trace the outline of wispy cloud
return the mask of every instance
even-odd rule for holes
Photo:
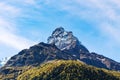
[[[13,6],[8,4],[9,3],[1,2],[0,3],[0,17],[6,18],[6,19],[19,17],[17,16],[19,15],[21,11],[20,12],[20,8],[17,8]]]
[[[106,36],[110,36],[108,37],[112,40],[113,38],[116,42],[113,42],[116,43],[117,42],[118,44],[119,42],[118,46],[120,43],[120,30],[119,32],[120,28],[120,27],[116,27],[110,24],[106,23],[102,23],[100,27],[100,29],[101,29],[103,33],[105,33]]]
[[[16,24],[16,20],[21,14],[22,13],[20,8],[18,8],[9,4],[5,2],[0,2],[0,35],[1,33],[0,40],[0,44],[5,44],[19,50],[26,48],[33,44],[34,42],[21,36],[16,34],[17,32],[18,31],[19,31],[17,28],[18,25]]]
[[[119,27],[120,23],[120,1],[110,0],[86,0],[88,1],[82,0],[74,0],[66,1],[62,0],[58,2],[55,0],[46,0],[46,3],[49,5],[51,5],[55,8],[58,8],[56,9],[66,11],[71,15],[76,16],[83,19],[83,20],[88,21],[88,23],[94,24],[92,25],[100,31],[98,32],[103,32],[101,33],[107,36],[108,37],[112,37],[110,36],[114,37],[112,39],[115,41],[119,42],[120,45],[120,36],[119,38],[120,32],[119,33],[120,25]],[[56,4],[54,5],[51,4]]]
[[[33,45],[33,41],[27,39],[23,37],[17,35],[11,32],[5,30],[7,29],[4,28],[2,29],[0,29],[0,34],[2,34],[0,37],[0,43],[2,43],[3,45],[3,43],[16,49],[20,50],[26,48],[27,48],[31,45]]]
[[[120,44],[120,40],[119,35],[120,35],[119,31],[120,27],[119,28],[120,22],[120,5],[120,1],[108,0],[110,1],[100,0],[86,0],[88,1],[82,0],[72,0],[68,1],[60,0],[59,2],[55,0],[46,0],[42,1],[34,0],[12,0],[12,1],[14,4],[16,3],[23,6],[26,5],[31,5],[38,8],[42,5],[38,4],[39,3],[41,2],[43,4],[53,7],[53,9],[56,9],[61,11],[65,11],[69,13],[70,15],[78,17],[93,24],[95,28],[98,28],[99,32],[103,32],[101,33],[107,36],[107,37],[111,37],[112,34],[113,39],[119,42]],[[17,17],[27,15],[23,13],[28,9],[25,10],[24,7],[19,7],[16,5],[10,5],[11,1],[8,0],[4,1],[1,1],[0,4],[0,26],[2,27],[7,26],[6,28],[4,29],[11,28],[9,27],[8,26],[12,26],[15,30],[16,26],[17,26],[15,21]],[[29,15],[30,16],[28,13],[27,16]]]

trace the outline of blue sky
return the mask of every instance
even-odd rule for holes
[[[102,55],[106,56],[120,62],[120,57],[119,59],[120,53],[120,24],[120,1],[118,0],[58,0],[9,0],[0,0],[0,35],[1,33],[0,40],[0,59],[6,57],[10,57],[16,54],[20,51],[25,48],[29,48],[31,46],[40,42],[47,42],[47,37],[51,34],[54,29],[60,26],[63,26],[66,30],[71,31],[73,31],[74,34],[82,43],[84,45],[91,51],[89,52],[95,52]]]

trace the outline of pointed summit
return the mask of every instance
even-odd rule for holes
[[[52,34],[48,39],[48,44],[54,44],[61,50],[71,50],[75,48],[79,49],[78,50],[78,51],[81,50],[84,52],[88,52],[88,50],[82,45],[81,44],[79,40],[75,37],[71,31],[64,31],[66,30],[62,27],[58,27],[60,28],[56,28],[53,32]]]
[[[62,27],[58,27],[60,28],[56,28],[53,32],[52,35],[55,36],[59,35],[60,34],[64,33],[64,28]]]

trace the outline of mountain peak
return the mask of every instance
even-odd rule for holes
[[[60,27],[56,29],[55,29],[51,35],[48,39],[48,43],[40,42],[40,43],[30,47],[29,49],[25,49],[21,51],[17,54],[11,57],[7,62],[0,70],[0,80],[11,80],[9,79],[15,80],[15,79],[19,74],[20,73],[29,69],[33,67],[38,66],[44,63],[54,60],[79,60],[89,65],[92,65],[97,67],[102,68],[113,70],[120,71],[120,63],[117,62],[106,57],[102,55],[100,55],[96,53],[90,53],[87,48],[82,45],[79,40],[75,37],[71,31],[66,31],[64,28]],[[116,79],[112,79],[110,80],[114,80]],[[13,75],[13,77],[10,76]],[[26,69],[24,68],[27,67]],[[68,68],[67,70],[69,70]],[[100,80],[102,80],[101,78]],[[60,68],[61,70],[61,67]],[[43,75],[42,76],[43,78]]]
[[[52,34],[54,36],[56,36],[62,33],[64,33],[64,31],[65,31],[63,27],[59,27],[55,29]]]
[[[74,50],[75,49],[77,50],[75,51],[89,52],[80,42],[77,38],[77,37],[74,36],[72,32],[73,31],[67,31],[62,27],[58,27],[60,28],[57,28],[53,31],[51,36],[49,37],[48,38],[48,44],[55,44],[57,47],[58,48],[61,50],[69,50],[70,52]]]

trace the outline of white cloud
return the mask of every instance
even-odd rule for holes
[[[86,0],[88,1],[84,0],[72,0],[68,1],[60,0],[62,1],[50,0],[46,0],[47,5],[50,5],[59,10],[67,11],[70,15],[76,16],[83,19],[84,20],[89,22],[94,25],[94,27],[98,28],[99,30],[99,32],[103,32],[102,34],[106,35],[111,38],[111,36],[113,37],[112,40],[117,41],[119,44],[120,42],[120,36],[119,38],[120,32],[119,33],[120,25],[119,27],[120,23],[120,1],[116,0],[118,1],[112,0]]]
[[[22,12],[20,8],[18,8],[13,5],[11,5],[5,2],[0,2],[0,35],[1,33],[0,38],[0,44],[4,44],[8,46],[10,46],[16,49],[20,50],[26,48],[27,48],[31,45],[35,43],[34,42],[21,36],[16,34],[18,32],[16,31],[20,31],[17,29],[16,19],[20,16]]]
[[[119,32],[120,28],[120,27],[114,27],[110,24],[106,23],[102,23],[100,26],[100,30],[101,29],[104,34],[105,32],[105,35],[109,36],[110,39],[115,39],[117,43],[120,43],[120,30]]]
[[[6,18],[14,18],[19,16],[17,15],[19,15],[21,11],[20,12],[20,8],[17,8],[4,2],[0,2],[0,16]]]
[[[34,7],[38,6],[37,2],[40,2],[45,4],[46,5],[50,5],[52,7],[56,8],[57,10],[61,10],[66,11],[71,15],[79,17],[91,23],[103,33],[109,37],[113,36],[116,41],[120,42],[120,38],[118,37],[120,34],[118,29],[120,29],[119,25],[120,25],[120,7],[120,1],[108,0],[110,1],[100,0],[86,0],[88,1],[82,0],[72,0],[68,1],[62,0],[58,1],[54,0],[46,0],[42,1],[34,0],[12,0],[13,3],[14,1],[16,4],[33,5]],[[15,21],[11,20],[11,17],[15,18],[20,16],[23,15],[22,12],[24,12],[24,9],[19,7],[14,7],[17,5],[11,5],[7,3],[11,2],[12,1],[7,0],[6,1],[2,1],[0,4],[0,26],[8,26],[4,29],[6,29],[8,28],[10,32],[10,28],[12,25],[12,27],[17,25],[14,24],[16,24]],[[12,35],[13,34],[16,29],[15,28],[17,27],[14,27],[12,31]],[[8,22],[9,20],[9,23],[5,23]],[[109,27],[108,25],[109,23]],[[8,27],[9,25],[10,27]],[[4,19],[6,20],[3,20]]]
[[[19,50],[26,48],[30,47],[29,46],[34,44],[34,42],[27,39],[23,37],[16,35],[16,31],[15,33],[16,29],[17,28],[10,23],[2,19],[0,19],[0,32],[1,36],[0,37],[0,43],[5,44]]]

